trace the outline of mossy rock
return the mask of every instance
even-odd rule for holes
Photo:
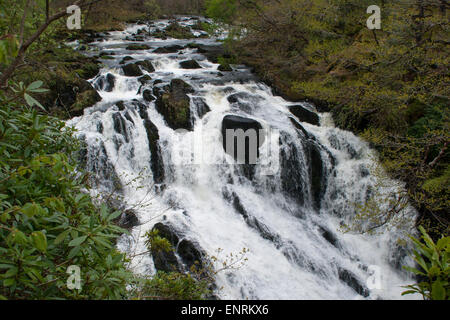
[[[230,65],[231,64],[226,63],[222,63],[224,64],[219,65],[218,69],[219,71],[228,72],[233,71],[233,70]]]
[[[193,130],[193,125],[191,119],[190,100],[189,96],[186,94],[194,92],[193,88],[182,80],[180,79],[174,79],[168,88],[169,89],[159,96],[156,102],[156,107],[159,113],[163,115],[168,125],[174,130],[180,129]]]
[[[92,106],[98,102],[101,101],[101,98],[97,92],[98,91],[92,90],[88,90],[77,95],[76,103],[72,105],[70,112],[72,116],[79,116],[83,115],[84,109]]]
[[[131,63],[122,67],[123,72],[125,76],[136,77],[142,76],[143,74],[140,68],[139,69],[139,65],[132,63]]]
[[[179,24],[180,23],[174,22],[173,21],[165,30],[165,35],[177,39],[191,39],[196,37],[192,34],[192,33],[189,27],[184,27]]]

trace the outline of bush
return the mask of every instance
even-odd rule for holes
[[[113,224],[112,220],[118,216],[118,212],[111,214],[105,205],[98,207],[94,205],[90,196],[83,191],[83,176],[75,170],[78,142],[63,122],[53,117],[39,114],[36,110],[13,102],[6,102],[4,97],[0,96],[0,241],[0,298],[13,299],[117,299],[126,296],[125,287],[131,276],[125,267],[125,256],[114,248],[116,238],[125,231]],[[66,270],[73,264],[81,269],[81,290],[68,290],[67,285],[68,275]]]
[[[450,285],[449,281],[450,265],[450,237],[443,237],[435,244],[423,227],[419,227],[422,234],[423,243],[418,239],[412,238],[416,246],[414,253],[414,261],[418,264],[419,269],[408,267],[404,268],[418,276],[421,282],[406,287],[410,290],[406,290],[402,295],[419,293],[427,300],[450,300]]]

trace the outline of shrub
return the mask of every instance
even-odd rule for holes
[[[13,102],[5,102],[6,98],[0,93],[0,282],[0,298],[13,299],[116,299],[124,297],[126,293],[125,287],[132,274],[125,269],[125,256],[114,248],[115,240],[124,231],[111,222],[119,213],[110,213],[106,206],[96,206],[83,188],[84,176],[75,170],[78,142],[73,136],[73,132],[61,121],[53,117],[40,114],[32,107],[25,107]],[[66,272],[70,265],[77,265],[81,271],[81,290],[68,290],[67,283],[69,276]]]
[[[412,238],[416,246],[414,253],[414,261],[418,264],[419,269],[408,267],[405,268],[419,277],[420,282],[416,284],[407,286],[408,290],[402,293],[402,295],[419,293],[427,300],[450,300],[450,286],[449,279],[450,265],[449,261],[450,253],[450,237],[443,237],[435,244],[423,227],[419,227],[422,234],[423,243],[418,239]]]

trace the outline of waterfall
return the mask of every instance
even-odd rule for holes
[[[104,67],[96,77],[90,80],[103,99],[91,108],[86,109],[83,116],[69,120],[66,125],[76,127],[78,136],[86,143],[81,153],[84,164],[91,175],[94,195],[112,195],[124,210],[133,211],[137,218],[129,235],[122,235],[117,248],[132,255],[131,268],[137,273],[154,274],[159,267],[152,254],[138,254],[146,251],[144,234],[156,226],[172,236],[180,271],[186,271],[194,257],[216,255],[220,247],[223,255],[240,253],[245,247],[247,261],[238,269],[219,272],[216,276],[217,297],[224,299],[400,299],[403,286],[413,282],[400,267],[411,262],[400,243],[411,230],[415,211],[409,207],[404,210],[405,223],[387,228],[380,234],[341,233],[342,225],[353,221],[356,211],[354,204],[366,201],[376,188],[397,189],[397,182],[380,188],[375,174],[376,155],[367,144],[351,133],[335,128],[329,113],[317,113],[313,105],[306,103],[293,103],[273,94],[271,88],[259,81],[246,66],[233,65],[233,71],[218,71],[219,64],[206,57],[220,44],[216,38],[206,38],[201,30],[193,32],[198,38],[186,40],[153,38],[151,33],[169,26],[170,20],[161,20],[147,25],[131,25],[124,31],[110,32],[100,41],[91,44],[87,54],[93,55],[98,50],[111,54],[113,59],[104,60]],[[264,173],[259,163],[253,166],[236,165],[232,156],[225,153],[222,142],[223,118],[231,115],[251,120],[274,134],[266,137],[259,151],[263,154],[270,145],[279,146],[272,155],[277,163],[274,172]],[[193,89],[186,93],[190,108],[187,130],[174,130],[158,103],[171,90],[180,96],[175,79],[181,79]],[[137,63],[140,76],[126,76],[122,66],[144,61],[150,62],[152,66]],[[182,26],[194,26],[198,17],[179,17]],[[126,49],[130,43],[147,44],[151,49],[139,50]],[[181,68],[180,62],[194,60],[200,65],[191,69]],[[193,154],[193,158],[200,153],[200,161],[186,161],[186,155]],[[295,116],[295,108],[307,117]],[[185,161],[178,161],[181,153]],[[376,285],[369,285],[376,278]]]

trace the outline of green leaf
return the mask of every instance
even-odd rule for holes
[[[46,252],[47,248],[47,239],[45,234],[40,231],[36,231],[38,232],[33,232],[31,235],[34,244],[37,249],[42,252]]]
[[[37,214],[38,214],[39,211],[37,205],[33,203],[26,203],[25,206],[23,206],[21,210],[24,214],[30,218]]]
[[[24,97],[27,103],[30,107],[33,107],[35,105],[43,110],[45,110],[45,108],[35,99],[26,93],[25,92]]]
[[[67,230],[61,233],[55,238],[54,243],[56,245],[57,245],[62,242],[66,239],[70,232],[70,230]]]
[[[28,86],[27,89],[28,90],[32,90],[40,88],[43,84],[44,83],[40,80],[36,81],[35,81]]]
[[[75,247],[80,245],[89,237],[87,236],[82,236],[77,238],[76,238],[69,242],[69,246],[71,247]]]
[[[445,288],[443,287],[442,283],[438,280],[432,284],[432,288],[431,295],[433,300],[445,300],[446,294]]]

